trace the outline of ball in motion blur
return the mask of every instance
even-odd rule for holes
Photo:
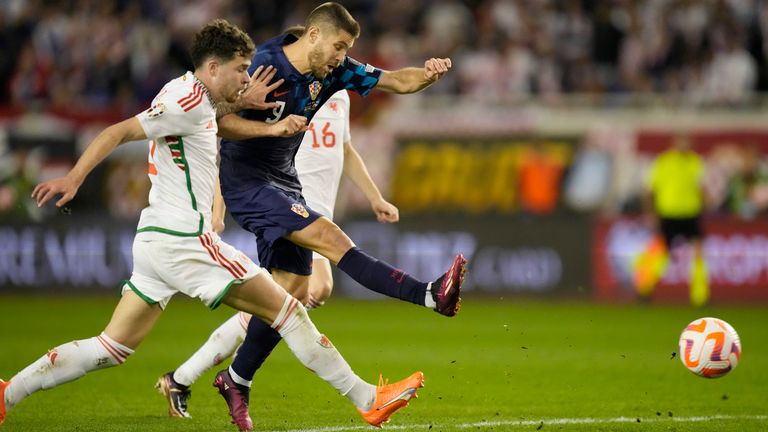
[[[694,320],[684,329],[679,340],[679,347],[680,359],[689,370],[697,375],[707,378],[717,378],[725,375],[737,366],[742,352],[740,339],[734,328],[726,322],[720,319],[709,317]]]

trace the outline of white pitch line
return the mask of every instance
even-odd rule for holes
[[[555,418],[532,420],[512,420],[486,421],[470,423],[463,423],[443,426],[452,428],[467,429],[482,427],[513,426],[535,426],[540,424],[549,425],[609,424],[614,423],[637,423],[639,418],[641,423],[677,422],[682,423],[691,423],[715,420],[768,420],[768,415],[713,415],[711,416],[674,417],[645,417],[585,418]],[[294,429],[284,432],[341,432],[363,430],[374,430],[369,426],[333,426],[320,428],[302,429]],[[432,429],[439,429],[441,424],[409,424],[407,425],[386,425],[385,430],[398,430],[427,429],[432,425]]]

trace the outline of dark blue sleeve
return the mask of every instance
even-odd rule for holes
[[[340,82],[342,89],[352,90],[365,97],[377,84],[383,71],[368,64],[363,64],[349,57],[345,57],[340,66],[334,70],[334,77]]]

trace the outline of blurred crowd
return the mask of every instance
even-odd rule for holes
[[[768,89],[767,57],[768,1],[756,0],[351,0],[342,2],[362,24],[362,34],[350,55],[387,69],[420,64],[431,56],[452,56],[456,71],[429,91],[480,99],[490,102],[537,100],[554,103],[567,94],[612,95],[644,95],[652,92],[697,105],[744,103],[756,92]],[[285,26],[300,23],[319,1],[285,0],[5,0],[0,3],[0,83],[0,105],[38,105],[132,112],[148,103],[162,84],[190,67],[185,50],[191,34],[211,18],[224,17],[246,28],[257,42],[280,32]]]

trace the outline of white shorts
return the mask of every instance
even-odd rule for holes
[[[123,284],[123,291],[132,290],[150,304],[159,304],[163,309],[174,294],[181,292],[193,298],[198,298],[211,309],[217,308],[233,283],[241,283],[255,277],[261,270],[243,253],[221,240],[215,232],[209,232],[197,237],[183,237],[153,233],[140,233],[136,235],[133,245],[133,272],[131,278]]]

